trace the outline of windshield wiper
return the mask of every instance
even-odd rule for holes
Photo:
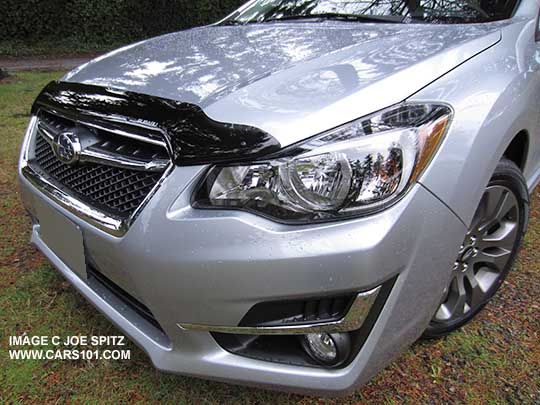
[[[227,20],[220,23],[219,25],[228,26],[240,26],[244,25],[258,23],[255,21],[246,21],[246,22],[230,19],[232,20]]]
[[[311,19],[320,21],[323,20],[336,20],[340,21],[363,22],[399,23],[404,23],[404,17],[398,16],[382,16],[362,14],[352,14],[330,13],[319,13],[321,14],[299,15],[292,15],[265,19],[259,22],[263,23],[290,20],[300,20]]]

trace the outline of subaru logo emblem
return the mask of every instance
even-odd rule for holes
[[[82,148],[80,141],[78,137],[75,133],[71,132],[62,132],[56,136],[52,145],[53,150],[57,158],[62,162],[66,164],[71,165],[77,163],[80,157]]]

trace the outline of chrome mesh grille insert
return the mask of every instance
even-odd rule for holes
[[[142,204],[156,186],[163,175],[164,171],[149,171],[135,170],[92,162],[86,162],[75,165],[69,165],[64,163],[57,158],[51,146],[43,134],[39,130],[35,137],[34,157],[30,163],[34,168],[47,175],[53,183],[65,189],[70,195],[107,214],[111,214],[123,218],[129,218]],[[111,152],[119,156],[128,156],[140,159],[150,159],[158,157],[164,159],[169,159],[166,151],[162,147],[101,130],[91,130],[95,138],[93,146],[107,152]],[[42,112],[37,119],[45,123],[55,132],[61,132],[80,125],[74,122]]]

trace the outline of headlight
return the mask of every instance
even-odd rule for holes
[[[211,169],[194,196],[194,206],[198,208],[230,208],[248,210],[282,221],[299,223],[335,219],[360,215],[388,206],[402,195],[423,171],[436,151],[448,128],[452,115],[451,109],[445,105],[425,104],[403,104],[348,124],[310,139],[301,145],[287,149],[277,158],[247,165],[219,166]]]

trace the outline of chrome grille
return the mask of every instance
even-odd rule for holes
[[[81,124],[43,112],[38,115],[38,126],[43,123],[45,130],[36,130],[34,156],[30,163],[34,168],[47,175],[54,184],[63,188],[69,194],[102,212],[122,218],[128,218],[135,213],[159,182],[166,169],[164,165],[150,165],[151,162],[169,162],[168,153],[163,147],[102,130],[84,127],[91,139],[88,149],[94,152],[92,156],[104,156],[108,159],[96,158],[73,165],[66,164],[58,159],[51,146],[51,138],[60,132],[76,128],[81,129]],[[121,162],[126,162],[130,163],[123,167]],[[142,164],[133,166],[134,161]]]

